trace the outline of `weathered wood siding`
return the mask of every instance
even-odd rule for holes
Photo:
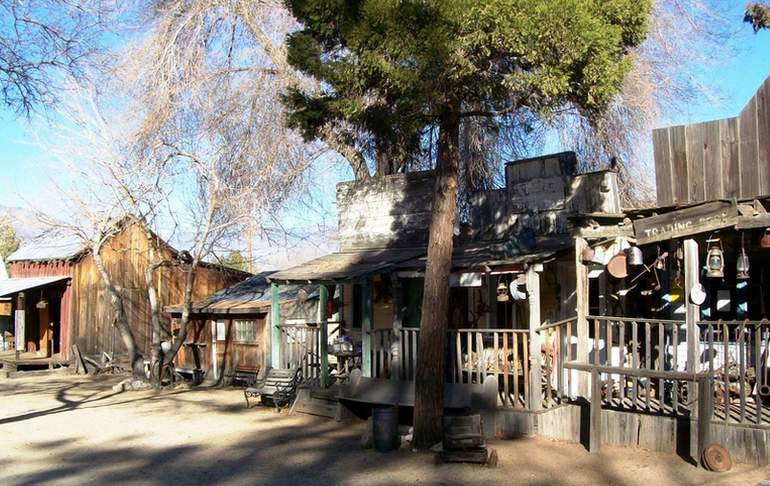
[[[770,195],[770,78],[768,78],[737,116],[720,120],[657,129],[653,131],[653,145],[656,171],[657,203],[662,206],[698,202],[723,198],[747,198]]]
[[[67,275],[73,278],[62,299],[61,336],[61,348],[63,357],[67,358],[72,344],[78,344],[82,352],[89,354],[97,354],[103,351],[119,354],[124,353],[124,347],[114,324],[114,317],[106,290],[103,285],[91,256],[87,255],[76,262],[13,262],[12,275],[20,277]],[[144,277],[144,268],[151,257],[146,232],[137,224],[129,224],[107,243],[101,252],[106,267],[116,286],[122,287],[129,321],[136,339],[145,353],[149,353],[151,341],[149,302]],[[236,274],[213,267],[202,267],[197,270],[193,299],[200,299],[243,278],[243,274]],[[183,300],[184,276],[181,270],[174,268],[164,268],[156,271],[156,286],[161,307],[178,303]],[[163,326],[168,331],[169,319],[163,316]]]
[[[339,245],[342,251],[375,248],[410,248],[426,246],[431,212],[433,192],[433,171],[425,171],[372,178],[367,180],[341,183],[337,185],[337,200]]]
[[[59,261],[43,262],[35,262],[17,261],[10,264],[10,275],[15,278],[20,278],[50,276],[72,276],[74,267],[72,262]],[[60,306],[58,315],[60,330],[59,329],[60,349],[60,354],[63,359],[69,359],[70,355],[69,343],[71,331],[71,315],[72,287],[70,283],[63,287],[63,291],[61,295],[59,304]]]
[[[540,236],[569,234],[569,214],[590,212],[617,213],[621,212],[616,172],[602,171],[576,175],[577,161],[574,153],[567,152],[543,157],[511,162],[506,167],[506,188],[490,191],[475,197],[473,213],[473,226],[479,230],[481,239],[498,240],[525,232],[531,232]]]

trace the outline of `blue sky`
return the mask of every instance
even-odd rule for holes
[[[663,124],[678,124],[736,115],[761,83],[770,73],[770,32],[753,34],[750,27],[741,23],[742,2],[736,2],[734,10],[735,26],[740,33],[730,41],[735,51],[735,56],[725,63],[705,64],[697,70],[697,77],[700,82],[714,90],[721,98],[718,103],[702,102],[688,106],[680,114],[666,114]],[[31,136],[25,120],[16,118],[13,112],[0,108],[0,178],[0,206],[26,206],[28,201],[38,201],[43,207],[54,211],[57,205],[56,194],[48,190],[50,177],[60,176],[46,159],[46,155],[30,143]],[[333,198],[333,191],[328,192]],[[559,147],[566,150],[570,147]]]

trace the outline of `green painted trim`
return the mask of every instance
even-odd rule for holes
[[[271,341],[271,368],[280,368],[280,349],[281,341],[280,320],[280,296],[278,283],[271,283],[271,315],[270,319]]]
[[[326,388],[329,383],[329,370],[328,347],[328,325],[326,313],[326,310],[328,298],[328,289],[325,284],[319,287],[320,338],[320,354],[321,368],[320,373],[321,387]]]
[[[371,355],[372,345],[371,341],[372,337],[371,333],[373,324],[372,289],[371,280],[367,279],[362,285],[362,321],[361,325],[362,343],[362,377],[372,377],[372,368]]]

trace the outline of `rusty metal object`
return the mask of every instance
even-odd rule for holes
[[[720,445],[715,443],[711,443],[703,450],[702,461],[704,466],[709,470],[715,472],[724,472],[729,471],[732,467],[732,462],[728,451]]]
[[[621,252],[613,256],[609,261],[607,265],[607,269],[610,274],[614,277],[620,279],[628,277],[627,262],[627,258],[625,253]]]

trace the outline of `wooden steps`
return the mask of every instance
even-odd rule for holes
[[[343,408],[338,401],[335,392],[334,394],[315,389],[303,388],[299,388],[296,402],[292,411],[306,414],[334,419],[340,421],[343,416]]]

